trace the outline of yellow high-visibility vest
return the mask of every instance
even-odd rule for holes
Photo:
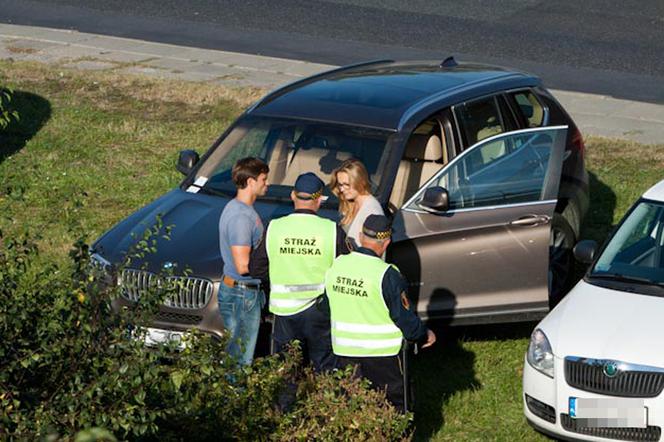
[[[404,335],[390,317],[388,308],[384,301],[382,290],[382,282],[384,275],[391,266],[378,257],[368,255],[357,252],[352,252],[348,255],[339,256],[327,272],[325,286],[330,305],[331,317],[331,331],[333,350],[336,355],[352,357],[392,356],[399,353]]]
[[[335,256],[337,226],[333,221],[318,216],[314,214],[295,213],[271,221],[266,232],[266,248],[269,262],[270,292],[269,310],[276,315],[285,316],[296,314],[310,307],[315,299],[323,293],[325,273],[331,266]]]

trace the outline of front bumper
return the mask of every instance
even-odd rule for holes
[[[648,411],[648,428],[643,430],[605,430],[575,428],[571,419],[565,417],[569,412],[569,397],[590,398],[605,398],[610,397],[573,388],[566,383],[564,375],[564,359],[556,357],[554,364],[555,370],[553,379],[537,371],[524,358],[523,383],[523,404],[525,417],[532,426],[543,433],[565,440],[592,441],[607,441],[624,440],[647,441],[664,441],[662,434],[664,427],[664,393],[654,398],[645,398],[644,403]],[[540,403],[553,407],[555,421],[551,422],[541,410],[547,409],[539,405],[534,408],[532,399]],[[527,397],[532,398],[528,407]]]
[[[215,282],[212,295],[207,303],[203,308],[197,309],[181,309],[169,307],[165,305],[161,305],[151,324],[154,327],[159,329],[184,332],[189,330],[195,328],[218,338],[222,337],[224,330],[223,322],[218,307],[218,302],[217,295],[219,287],[219,282]],[[133,302],[128,300],[123,297],[114,298],[112,305],[116,312],[122,309],[132,306]]]

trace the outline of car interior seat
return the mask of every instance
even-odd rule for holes
[[[288,164],[282,184],[287,185],[293,185],[300,174],[308,172],[314,172],[319,178],[325,182],[329,182],[333,171],[345,160],[352,157],[352,153],[339,150],[334,146],[330,144],[328,139],[320,137],[315,137],[306,144],[308,145],[293,149],[289,153],[287,162]]]
[[[284,179],[286,174],[288,163],[289,154],[295,149],[291,140],[293,134],[285,133],[281,133],[275,142],[269,160],[268,165],[269,169],[268,178],[268,183],[276,183],[280,184]]]
[[[400,162],[390,200],[391,204],[398,208],[434,175],[447,161],[447,151],[440,136],[436,133],[430,134],[420,134],[414,133],[410,138],[406,147],[403,158]]]

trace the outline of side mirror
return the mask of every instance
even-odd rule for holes
[[[597,245],[596,241],[592,240],[582,240],[575,245],[573,249],[573,253],[576,260],[584,264],[590,264],[593,262],[597,249]]]
[[[197,152],[193,150],[184,150],[179,153],[178,163],[177,161],[176,169],[184,175],[188,175],[196,164],[197,164],[200,158]]]
[[[430,211],[443,212],[449,210],[449,196],[448,192],[445,188],[438,186],[427,188],[422,199],[418,203],[419,206],[425,210]]]

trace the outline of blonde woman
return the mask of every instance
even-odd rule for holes
[[[342,228],[346,231],[348,238],[352,239],[354,246],[359,245],[359,234],[366,218],[371,214],[384,215],[383,210],[378,200],[370,193],[371,189],[368,172],[362,162],[356,159],[347,159],[333,172],[330,187],[339,200],[339,211],[342,218],[340,223]]]

